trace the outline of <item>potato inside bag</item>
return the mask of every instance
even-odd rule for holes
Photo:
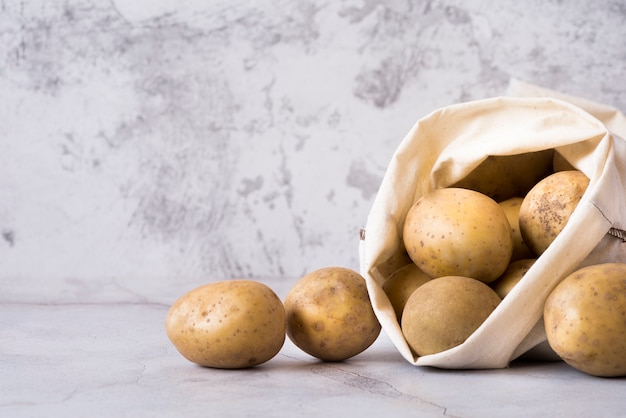
[[[435,111],[419,120],[399,145],[388,167],[362,232],[359,247],[361,273],[366,279],[373,307],[383,328],[403,357],[412,364],[457,369],[502,368],[523,354],[533,353],[546,359],[554,359],[554,353],[548,348],[542,319],[544,302],[553,288],[567,275],[583,265],[605,262],[626,262],[626,244],[622,234],[626,227],[626,142],[597,117],[570,102],[545,95],[540,97],[499,97],[453,105]],[[460,187],[477,190],[499,201],[518,196],[522,197],[540,180],[553,172],[555,155],[572,167],[581,171],[590,179],[590,183],[564,229],[478,329],[461,344],[444,351],[419,357],[413,353],[404,337],[394,310],[382,287],[393,272],[412,262],[404,247],[402,233],[407,212],[421,196],[437,188]]]

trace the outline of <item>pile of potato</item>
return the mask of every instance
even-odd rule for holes
[[[435,189],[418,199],[407,213],[403,227],[403,245],[410,262],[389,276],[381,287],[392,305],[406,341],[417,356],[437,353],[462,344],[486,319],[522,278],[563,229],[588,186],[589,178],[571,166],[552,149],[540,152],[500,157],[489,157],[461,181],[448,187]],[[181,354],[190,361],[208,367],[240,369],[259,365],[273,358],[281,349],[287,336],[298,347],[312,356],[325,361],[342,361],[358,354],[372,345],[382,329],[373,310],[364,278],[352,270],[340,267],[327,267],[308,273],[296,283],[282,302],[267,285],[251,280],[234,280],[211,283],[188,292],[172,305],[166,317],[166,334]],[[626,371],[626,264],[602,264],[581,269],[564,279],[554,290],[545,304],[544,319],[549,344],[562,359],[581,371],[597,376],[623,376]]]
[[[552,170],[536,170],[530,175],[524,170],[534,157],[537,162],[532,166],[541,168],[549,154],[545,153],[514,157],[490,157],[469,176],[451,187],[436,189],[418,199],[406,215],[403,231],[403,240],[407,254],[413,262],[393,273],[382,286],[393,306],[406,341],[417,356],[437,353],[461,344],[476,330],[522,278],[563,229],[587,188],[590,180],[582,173],[567,164],[556,151],[551,158]],[[583,372],[601,376],[626,376],[626,264],[602,264],[581,269],[562,281],[545,304],[544,321],[550,347],[565,361]]]

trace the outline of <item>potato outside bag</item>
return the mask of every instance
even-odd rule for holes
[[[514,359],[547,344],[542,317],[544,303],[551,290],[566,276],[581,266],[603,262],[626,262],[626,141],[606,125],[626,136],[626,126],[620,113],[606,106],[582,101],[575,106],[567,97],[550,97],[551,92],[513,81],[508,92],[518,97],[498,97],[453,105],[439,109],[417,121],[393,154],[366,222],[359,245],[360,271],[365,278],[373,307],[384,330],[403,357],[414,365],[453,369],[479,369],[504,368]],[[590,178],[590,184],[564,229],[484,323],[462,344],[439,353],[416,357],[405,340],[391,304],[382,289],[382,284],[394,271],[410,262],[404,249],[402,235],[404,220],[409,209],[418,198],[434,189],[450,186],[462,179],[489,156],[513,156],[550,149],[556,150],[571,164]]]

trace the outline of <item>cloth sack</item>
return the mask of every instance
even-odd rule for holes
[[[417,121],[398,147],[389,164],[361,235],[359,250],[361,274],[365,277],[374,310],[384,330],[403,357],[412,364],[452,369],[505,368],[514,359],[530,353],[547,360],[557,357],[548,347],[542,318],[544,302],[554,287],[568,274],[585,265],[607,262],[626,262],[626,140],[626,117],[615,108],[561,94],[512,79],[507,96],[456,104],[437,110]],[[507,296],[477,330],[462,344],[439,353],[416,357],[405,340],[391,304],[382,289],[383,282],[395,271],[410,262],[403,245],[402,234],[404,220],[409,209],[417,199],[433,189],[452,186],[465,178],[488,158],[506,158],[513,168],[517,162],[527,164],[529,155],[541,152],[557,152],[574,167],[585,173],[590,180],[589,186],[564,229]]]

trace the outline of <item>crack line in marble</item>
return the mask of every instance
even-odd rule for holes
[[[318,368],[313,367],[309,370],[315,374],[340,382],[344,384],[358,389],[365,390],[373,394],[380,395],[391,398],[412,401],[417,401],[441,409],[443,416],[456,417],[453,415],[448,415],[448,411],[447,407],[423,399],[419,397],[407,394],[399,390],[389,383],[365,376],[355,372],[345,370],[339,367],[328,365],[323,365]]]

